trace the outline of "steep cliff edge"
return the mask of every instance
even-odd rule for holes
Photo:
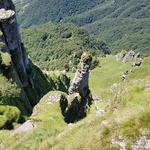
[[[10,92],[8,91],[7,91],[9,86],[8,85],[5,91],[3,87],[7,82],[13,90],[15,84],[15,88],[19,89],[19,91],[16,97],[11,95],[10,94],[8,99],[8,97],[1,94],[0,95],[0,104],[4,105],[13,105],[18,107],[22,113],[26,115],[32,113],[32,109],[35,104],[40,100],[40,98],[50,90],[50,86],[48,81],[46,77],[38,67],[34,65],[28,57],[26,51],[26,50],[22,42],[21,43],[21,38],[19,33],[15,12],[15,8],[11,0],[0,0],[0,74],[3,78],[0,78],[1,83],[0,93]],[[2,81],[5,80],[5,82]],[[19,98],[19,100],[16,99]]]

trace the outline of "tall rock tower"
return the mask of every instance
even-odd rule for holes
[[[81,119],[85,117],[90,106],[92,102],[92,96],[89,87],[89,73],[92,61],[92,56],[88,52],[84,52],[82,56],[76,72],[75,76],[72,81],[69,90],[68,102],[66,102],[66,100],[60,102],[62,105],[62,114],[64,115],[66,123],[72,123]]]
[[[21,39],[18,28],[16,16],[15,12],[15,8],[11,0],[0,0],[0,55],[5,54],[9,55],[10,57],[10,63],[6,65],[2,63],[2,59],[1,57],[0,66],[0,73],[4,74],[9,80],[10,78],[15,82],[16,82],[18,86],[22,89],[22,99],[28,101],[28,105],[26,109],[31,113],[31,109],[39,100],[44,94],[50,90],[50,87],[48,82],[46,78],[37,66],[34,65],[28,58],[27,53],[26,55],[26,50],[21,40]]]

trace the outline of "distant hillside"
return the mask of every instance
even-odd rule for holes
[[[77,65],[81,55],[84,51],[88,50],[95,54],[99,54],[103,52],[105,53],[110,50],[108,49],[106,44],[93,39],[90,37],[87,31],[72,24],[62,23],[56,24],[52,23],[48,23],[42,25],[33,27],[28,29],[23,29],[22,32],[22,37],[29,54],[34,62],[43,69],[52,70],[57,69],[61,70],[68,69],[66,70],[71,69]]]
[[[42,24],[50,21],[60,21],[69,16],[73,16],[76,14],[78,14],[86,11],[90,9],[100,3],[104,1],[105,0],[91,0],[93,1],[87,0],[75,0],[77,1],[71,0],[44,0],[44,2],[43,4],[43,0],[31,0],[33,1],[27,0],[23,0],[25,1],[19,0],[15,0],[16,5],[19,18],[19,21],[23,27],[27,27],[31,25],[38,24]]]
[[[149,55],[150,53],[149,49],[150,49],[149,43],[150,35],[150,28],[149,30],[150,22],[150,1],[148,0],[92,0],[94,1],[86,0],[79,0],[75,1],[69,0],[44,0],[44,4],[42,0],[31,0],[33,1],[26,0],[24,1],[18,0],[15,1],[17,9],[19,22],[21,27],[28,27],[32,25],[36,25],[45,23],[50,21],[63,22],[61,21],[68,22],[72,22],[87,29],[90,34],[97,38],[101,41],[102,40],[109,44],[110,48],[115,52],[125,48],[126,49],[134,49],[137,51],[141,51],[143,55]]]

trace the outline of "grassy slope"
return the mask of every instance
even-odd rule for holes
[[[70,150],[77,149],[89,149],[94,149],[101,148],[105,150],[112,149],[117,150],[119,148],[111,144],[111,139],[116,136],[122,136],[125,140],[129,149],[134,142],[135,138],[141,134],[142,129],[144,129],[147,136],[149,136],[149,128],[150,130],[149,118],[150,114],[149,109],[150,102],[149,100],[150,94],[149,89],[146,89],[145,85],[150,82],[150,74],[149,67],[150,63],[149,58],[144,58],[144,63],[141,67],[137,68],[132,68],[132,73],[128,75],[125,82],[121,82],[120,78],[120,74],[125,71],[131,69],[130,63],[124,64],[117,62],[113,56],[110,56],[106,58],[101,58],[101,68],[97,68],[91,72],[90,85],[93,95],[101,97],[101,101],[97,101],[97,106],[101,109],[106,109],[108,113],[102,117],[97,117],[96,114],[95,106],[94,103],[88,117],[77,123],[73,125],[68,125],[64,123],[58,104],[46,103],[50,93],[46,96],[43,99],[38,106],[37,112],[31,117],[36,121],[37,128],[30,132],[24,134],[18,135],[13,136],[13,131],[0,131],[0,140],[3,146],[9,149],[39,149],[43,150],[50,149],[66,149]],[[110,91],[110,86],[114,83],[119,83],[116,89],[114,87],[112,94]],[[113,108],[117,108],[117,111],[114,113],[110,112]],[[104,125],[102,122],[103,120],[107,120],[108,124]],[[118,92],[122,94],[116,98],[116,94],[118,94]]]

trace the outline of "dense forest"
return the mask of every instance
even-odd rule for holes
[[[140,51],[143,56],[149,55],[149,39],[150,13],[150,0],[121,0],[123,1],[115,0],[96,0],[92,1],[88,0],[77,1],[67,0],[60,0],[56,1],[52,0],[45,0],[44,4],[43,2],[39,0],[27,1],[29,0],[23,1],[17,0],[15,1],[18,15],[18,19],[21,27],[28,27],[34,25],[42,24],[50,21],[61,22],[71,22],[84,28],[95,38],[96,38],[100,41],[104,41],[110,48],[113,52],[117,52],[123,49],[133,49],[136,51]]]
[[[95,57],[95,59],[93,59],[93,63],[96,64],[96,58],[99,54],[103,55],[108,54],[110,53],[110,49],[108,47],[103,41],[99,41],[93,38],[91,38],[87,31],[85,29],[81,28],[69,23],[51,23],[53,22],[45,24],[38,26],[32,27],[28,29],[22,29],[22,34],[23,40],[28,51],[29,55],[35,63],[43,69],[50,70],[74,70],[79,62],[82,53],[86,50],[86,51],[90,51]]]

